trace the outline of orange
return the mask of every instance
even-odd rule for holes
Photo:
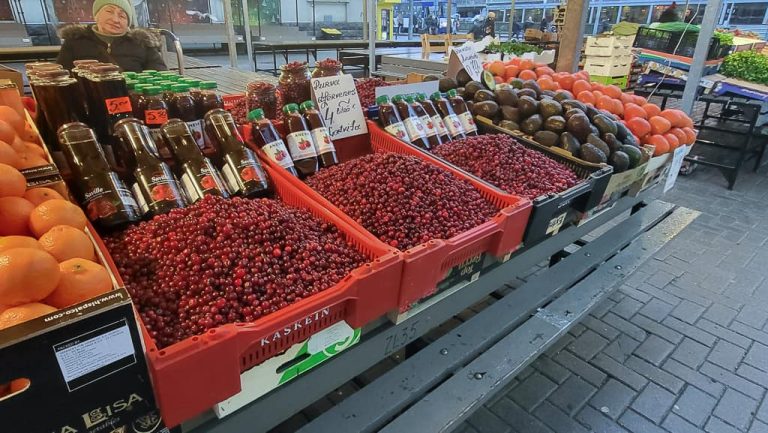
[[[519,66],[521,60],[522,59],[518,57],[514,57],[506,63],[509,65],[518,66]]]
[[[85,232],[76,228],[64,225],[60,225],[52,228],[42,236],[40,237],[39,242],[43,249],[53,256],[57,261],[62,262],[74,258],[80,258],[93,261],[95,258],[94,248],[91,240]]]
[[[41,146],[37,144],[32,142],[24,141],[23,144],[26,153],[32,154],[40,157],[41,158],[46,159],[47,155]]]
[[[495,76],[493,77],[496,84],[499,84],[504,83],[504,78],[501,76]]]
[[[651,125],[651,133],[655,135],[662,134],[666,133],[671,127],[671,123],[665,118],[660,116],[654,116],[649,118],[649,122]]]
[[[55,199],[46,201],[38,206],[33,210],[29,220],[30,228],[35,235],[39,237],[55,226],[60,225],[68,225],[82,230],[86,227],[87,221],[86,217],[82,210],[76,205],[66,200],[58,199]]]
[[[599,91],[603,92],[605,87],[603,84],[595,82],[593,82],[591,83],[592,87],[592,90],[595,91]]]
[[[542,77],[538,78],[537,82],[542,90],[556,90],[557,88],[556,83],[548,76],[540,76]]]
[[[648,118],[650,118],[654,116],[658,116],[660,114],[661,110],[657,105],[649,103],[647,103],[641,106],[646,111]]]
[[[535,80],[538,78],[535,72],[531,71],[533,70],[523,69],[525,70],[521,70],[518,76],[518,78],[525,81],[528,80]]]
[[[38,188],[34,188],[27,190],[24,194],[24,198],[31,202],[32,204],[36,206],[48,200],[55,199],[64,199],[64,197],[56,191],[50,188],[44,187],[40,187]]]
[[[91,298],[109,291],[113,288],[111,279],[107,270],[99,264],[87,260],[75,258],[65,261],[59,265],[61,273],[61,279],[58,285],[51,295],[44,302],[58,308],[63,308]]]
[[[495,61],[490,64],[490,65],[488,69],[494,76],[504,76],[505,72],[505,65],[503,62],[499,61]]]
[[[623,116],[624,112],[624,107],[621,101],[617,99],[612,99],[611,103],[611,107],[609,107],[608,111],[618,116]]]
[[[687,143],[688,138],[684,131],[682,129],[678,128],[671,128],[669,132],[671,134],[675,135],[680,145],[683,145]]]
[[[605,110],[609,111],[613,104],[612,105],[613,100],[610,96],[606,95],[601,96],[597,98],[596,108],[601,110]]]
[[[0,197],[0,236],[21,235],[31,235],[28,223],[30,215],[35,206],[24,198],[18,197]]]
[[[39,249],[27,248],[14,248],[0,253],[0,304],[11,306],[40,301],[53,292],[60,280],[59,265],[55,258],[46,252]]]
[[[590,91],[581,91],[577,96],[577,100],[578,100],[586,104],[590,104],[594,105],[596,103],[596,99],[592,92]]]
[[[505,67],[504,77],[508,80],[511,78],[516,78],[520,71],[518,67],[513,65],[511,65]]]
[[[571,74],[565,74],[561,76],[556,78],[555,80],[563,89],[567,90],[571,90],[576,80],[575,79]]]
[[[592,92],[597,101],[598,100],[602,97],[605,96],[603,92],[599,90],[593,90]]]
[[[636,104],[632,103],[628,103],[624,105],[624,119],[629,120],[633,118],[638,117],[645,119],[647,118],[646,112],[641,107]]]
[[[633,95],[634,103],[642,107],[644,105],[648,103],[647,99],[646,98],[639,95]]]
[[[0,105],[0,119],[6,122],[11,125],[14,129],[16,133],[20,135],[24,133],[25,127],[25,121],[15,110],[8,106]]]
[[[684,142],[689,145],[695,143],[697,134],[696,133],[692,128],[689,127],[685,127],[681,130],[686,134],[687,138],[688,139]]]
[[[613,85],[607,85],[609,86],[605,86],[605,88],[604,93],[612,98],[616,99],[620,99],[622,93],[621,89],[617,86]]]
[[[577,79],[577,80],[573,82],[571,90],[574,95],[579,95],[581,92],[586,91],[591,91],[591,85],[586,81]]]
[[[533,71],[534,67],[534,63],[532,60],[528,59],[521,59],[519,65],[520,69],[523,70],[528,70]]]
[[[646,120],[640,117],[634,117],[634,118],[627,120],[627,126],[634,135],[640,138],[643,138],[651,132],[651,127],[650,123]]]
[[[19,156],[10,144],[0,141],[0,163],[8,165],[14,167],[18,167],[21,161]]]
[[[0,163],[0,197],[6,197],[11,196],[20,197],[24,194],[26,187],[26,181],[23,175],[15,168],[9,165]]]
[[[632,95],[625,93],[621,93],[620,98],[619,98],[623,105],[625,105],[629,103],[634,103],[634,99],[633,99]]]
[[[11,143],[17,138],[17,134],[15,130],[12,125],[5,121],[0,119],[0,141],[3,141],[7,143]]]
[[[664,118],[668,120],[672,127],[677,127],[682,126],[683,118],[684,114],[677,110],[666,109],[660,112],[659,116]]]
[[[4,236],[0,238],[0,253],[7,250],[15,248],[29,248],[42,249],[42,247],[36,239],[32,237],[28,236]]]
[[[665,134],[663,134],[664,137],[667,141],[669,143],[670,151],[673,151],[682,144],[680,142],[677,137],[677,136],[669,132]]]
[[[18,168],[21,170],[24,169],[42,166],[49,164],[47,160],[37,155],[30,153],[24,153],[20,154],[20,159],[21,161]]]
[[[546,66],[540,66],[542,67],[537,67],[536,66],[535,71],[538,77],[546,76],[550,76],[550,77],[554,74],[554,70]]]
[[[647,141],[647,145],[648,144],[655,146],[654,152],[653,156],[658,156],[670,152],[670,144],[663,135],[651,135]]]
[[[28,303],[26,304],[10,308],[0,313],[0,329],[4,329],[33,319],[56,311],[56,308],[40,303]]]

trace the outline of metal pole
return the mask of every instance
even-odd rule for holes
[[[249,60],[248,64],[250,65],[252,61],[256,62],[253,53],[252,37],[250,24],[250,20],[248,6],[248,0],[241,0],[243,12],[244,29],[246,46],[247,55]],[[255,71],[255,62],[253,66],[249,66],[249,70],[250,69]]]
[[[413,35],[414,17],[414,13],[413,9],[414,7],[413,0],[409,0],[409,21],[408,38],[409,42],[412,39]]]
[[[710,41],[714,33],[717,22],[717,15],[722,5],[722,0],[708,0],[696,44],[693,58],[683,94],[681,109],[690,115],[692,112],[698,87],[702,77],[704,65],[709,49]]]
[[[515,12],[515,0],[511,0],[510,3],[510,8],[509,27],[509,31],[508,29],[509,35],[508,40],[512,40],[514,28]]]
[[[316,38],[316,17],[315,0],[312,0],[312,13],[313,33],[313,37]]]
[[[236,41],[233,20],[232,22],[233,17],[232,0],[224,0],[223,2],[226,28],[229,57],[231,67],[237,69],[238,65]]]
[[[296,26],[299,27],[299,19],[298,4],[298,0],[296,0],[295,3],[296,21]]]
[[[376,70],[376,56],[375,52],[376,48],[376,29],[378,25],[376,18],[376,0],[367,0],[368,18],[368,26],[369,58],[369,75],[372,75]]]
[[[447,35],[451,35],[451,29],[452,19],[451,15],[452,9],[452,1],[448,0],[447,3],[446,13],[447,17],[447,27],[446,31]],[[438,19],[438,34],[439,32],[439,17]]]
[[[363,39],[366,40],[368,39],[369,30],[369,26],[368,5],[368,0],[361,0],[363,3],[363,9],[362,13],[363,23]]]

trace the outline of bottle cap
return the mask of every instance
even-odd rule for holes
[[[422,102],[426,100],[426,95],[423,93],[418,93],[416,96],[416,100],[420,102]]]
[[[143,94],[147,95],[151,95],[149,96],[155,95],[159,95],[162,91],[163,89],[159,86],[154,85],[150,85],[150,86],[144,88]]]
[[[457,95],[457,93],[455,89],[452,89],[448,90],[447,93],[446,93],[448,97],[456,97]]]
[[[249,112],[247,119],[248,121],[252,121],[261,120],[265,118],[265,114],[263,110],[264,109],[258,108]]]
[[[303,111],[310,110],[315,108],[315,104],[310,100],[304,102],[300,105],[300,109]]]
[[[149,74],[153,76],[158,74],[158,71],[156,70],[145,70],[141,73]]]
[[[208,90],[217,89],[217,83],[214,81],[201,81],[199,85],[201,90],[202,89]]]
[[[404,99],[403,95],[396,95],[392,98],[392,102],[395,103],[397,103],[403,101]]]
[[[299,108],[297,104],[293,103],[289,104],[288,104],[283,107],[283,112],[286,114],[297,112]]]
[[[415,100],[413,96],[411,95],[409,95],[405,97],[405,101],[410,104],[414,102]]]
[[[440,99],[442,98],[442,94],[438,91],[430,95],[430,98],[434,100],[436,99]]]
[[[382,95],[376,98],[376,103],[380,105],[383,104],[389,103],[389,97],[385,95]]]
[[[187,84],[181,83],[171,84],[171,90],[175,93],[186,92],[189,90],[189,86]]]
[[[182,78],[180,77],[179,81],[185,83],[189,85],[193,88],[199,88],[200,86],[201,81],[199,80],[194,79]]]

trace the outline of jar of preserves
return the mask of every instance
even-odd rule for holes
[[[254,81],[247,85],[246,99],[247,111],[250,112],[256,109],[262,109],[267,119],[275,119],[277,114],[278,99],[277,98],[277,89],[273,84],[259,81]]]
[[[315,68],[312,73],[312,78],[326,77],[337,76],[342,75],[342,63],[336,59],[330,58],[325,59],[317,62]]]
[[[290,62],[280,67],[281,73],[278,82],[278,89],[281,95],[283,105],[287,105],[292,103],[299,104],[307,100],[311,99],[310,83],[311,77],[306,62]]]

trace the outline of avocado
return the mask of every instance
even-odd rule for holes
[[[592,145],[596,147],[602,151],[606,155],[610,155],[611,151],[609,146],[601,139],[597,135],[593,134],[589,134],[587,138],[587,143]]]
[[[534,100],[538,100],[539,99],[539,95],[532,89],[519,89],[517,95],[518,93],[518,98],[522,97],[523,96],[528,96],[534,99]]]
[[[521,117],[520,114],[519,109],[516,107],[506,105],[502,105],[501,108],[502,115],[505,120],[509,120],[515,122],[519,122]]]
[[[494,94],[496,100],[500,105],[517,106],[518,101],[518,97],[515,91],[508,87],[503,89],[497,88]]]
[[[572,116],[567,120],[566,125],[566,130],[575,136],[580,142],[586,141],[588,135],[592,133],[589,120],[586,115],[582,114],[577,114]]]
[[[571,133],[566,131],[561,134],[559,138],[559,147],[564,149],[570,152],[573,156],[578,157],[581,144],[577,138]]]
[[[468,100],[466,101],[465,101],[467,108],[470,113],[474,113],[474,103],[472,100]]]
[[[561,116],[557,115],[546,118],[544,124],[544,129],[558,134],[562,133],[565,129],[566,125],[566,120]]]
[[[601,135],[600,134],[600,132],[595,125],[590,123],[590,127],[591,133],[597,136]]]
[[[523,96],[519,98],[518,107],[520,114],[524,119],[534,114],[538,113],[539,109],[539,101],[529,96]]]
[[[607,157],[601,150],[594,146],[588,143],[584,143],[580,148],[579,152],[580,158],[588,162],[594,163],[598,164],[607,162]]]
[[[544,90],[541,92],[541,96],[544,97],[544,96],[548,97],[552,99],[556,96],[556,92],[549,90]]]
[[[615,122],[617,130],[615,134],[619,140],[624,141],[627,137],[632,135],[630,131],[628,129],[623,123],[619,122]]]
[[[601,136],[603,141],[607,144],[611,152],[612,153],[618,150],[623,144],[618,140],[614,134],[610,133],[606,133]]]
[[[518,123],[514,121],[508,120],[503,120],[499,122],[498,126],[501,128],[513,131],[519,131],[520,127]]]
[[[594,107],[590,105],[585,105],[585,110],[582,110],[586,113],[587,117],[591,120],[595,115],[601,114],[599,110],[598,110]]]
[[[493,101],[485,100],[487,101],[478,102],[474,103],[473,110],[472,112],[476,115],[482,116],[488,118],[492,118],[498,113],[499,107],[497,103]]]
[[[614,169],[614,173],[620,173],[627,170],[630,164],[630,160],[628,155],[621,151],[617,151],[612,154],[609,159],[609,163]]]
[[[463,87],[473,79],[471,77],[465,69],[461,69],[457,74],[456,79],[457,85]]]
[[[489,90],[494,91],[496,87],[496,83],[495,79],[493,75],[490,71],[483,71],[481,75],[481,81],[485,88]]]
[[[471,98],[467,98],[465,95],[465,88],[463,87],[460,87],[456,88],[457,95],[467,100],[471,100]]]
[[[437,81],[438,81],[442,78],[440,76],[434,75],[427,75],[423,77],[422,82]]]
[[[448,77],[444,77],[439,80],[439,91],[442,92],[447,92],[448,90],[455,89],[459,87],[457,82],[454,78]]]
[[[534,114],[523,121],[520,125],[520,129],[525,133],[529,135],[533,135],[540,130],[543,124],[543,118],[538,114]]]
[[[615,135],[617,132],[617,128],[615,122],[603,114],[599,114],[594,116],[591,120],[600,132],[600,135],[610,133]]]
[[[586,105],[581,102],[577,100],[569,99],[570,100],[565,100],[561,102],[562,105],[564,110],[567,111],[571,109],[576,108],[582,111],[582,112],[586,112]]]
[[[561,104],[556,101],[552,99],[542,99],[539,104],[539,112],[545,119],[552,116],[557,116],[561,115],[563,111]]]
[[[556,146],[558,142],[559,138],[558,134],[551,131],[544,130],[540,130],[535,133],[533,137],[534,141],[535,141],[542,145],[549,147]]]
[[[579,109],[575,108],[572,108],[565,111],[564,117],[567,121],[571,116],[579,114],[584,115],[584,112]]]
[[[529,89],[533,90],[536,94],[538,96],[542,94],[542,91],[539,85],[533,80],[526,80],[523,84],[523,89]]]
[[[557,101],[562,103],[563,101],[568,100],[573,100],[574,98],[573,94],[570,92],[566,90],[561,90],[557,91],[553,98]]]
[[[518,90],[523,88],[523,82],[522,80],[518,78],[513,78],[509,83],[513,88],[518,89]]]
[[[490,91],[485,89],[480,89],[475,92],[473,98],[474,102],[493,101],[495,100],[493,92]],[[466,94],[467,90],[465,90]],[[465,88],[468,89],[469,87]]]
[[[630,134],[621,141],[625,144],[633,146],[637,148],[641,147],[636,138],[633,134]]]
[[[639,165],[642,158],[642,154],[640,150],[636,147],[629,145],[624,145],[619,147],[619,151],[627,155],[629,159],[629,164],[628,168],[632,169]]]
[[[469,81],[464,87],[464,92],[463,97],[467,99],[473,99],[476,93],[483,88],[481,83],[477,81]]]

